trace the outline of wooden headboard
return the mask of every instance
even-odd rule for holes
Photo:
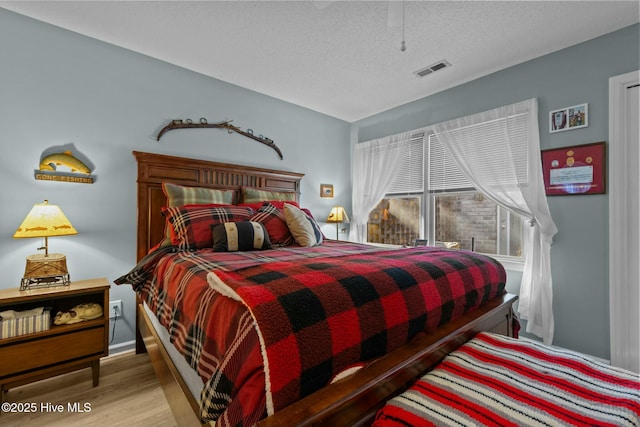
[[[304,174],[222,163],[157,154],[133,151],[138,164],[137,187],[137,260],[145,256],[151,248],[160,242],[164,236],[165,219],[162,215],[161,208],[167,205],[165,196],[162,190],[162,183],[166,182],[188,186],[195,186],[216,189],[234,190],[234,203],[240,202],[241,187],[246,186],[272,191],[282,191],[295,192],[299,203],[300,189],[300,182]]]

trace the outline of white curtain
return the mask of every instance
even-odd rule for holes
[[[404,133],[356,144],[353,155],[352,174],[353,191],[352,198],[352,214],[349,239],[354,242],[362,243],[366,242],[368,216],[370,212],[383,198],[395,175],[402,159],[402,143],[407,142],[411,139],[411,132]]]
[[[520,291],[518,310],[521,318],[527,321],[526,331],[541,337],[546,344],[552,344],[554,329],[554,321],[552,307],[552,282],[550,262],[550,252],[553,236],[558,232],[550,214],[545,194],[540,155],[537,98],[525,101],[477,114],[434,125],[433,129],[439,141],[467,178],[476,188],[501,206],[529,219],[531,225],[524,247],[525,262]]]

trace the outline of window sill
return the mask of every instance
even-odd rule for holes
[[[506,270],[523,272],[524,268],[524,258],[492,254],[483,254],[491,257],[497,260],[503,265]],[[379,247],[394,249],[405,247],[406,246],[378,243],[366,242],[366,244]]]
[[[514,257],[491,254],[486,254],[499,261],[503,265],[506,270],[523,272],[524,268],[524,258],[520,258]]]
[[[405,246],[399,245],[390,244],[380,243],[370,242],[366,242],[366,244],[373,246],[385,248],[396,249],[404,247]]]

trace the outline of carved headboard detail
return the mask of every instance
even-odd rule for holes
[[[137,261],[145,256],[151,248],[161,241],[164,235],[165,220],[160,209],[166,205],[166,198],[162,190],[162,183],[166,182],[188,186],[194,186],[218,189],[234,189],[234,204],[240,201],[241,190],[243,186],[253,187],[271,191],[287,191],[296,193],[296,199],[299,203],[300,189],[300,181],[305,174],[222,163],[157,154],[133,151],[138,164],[137,187]]]

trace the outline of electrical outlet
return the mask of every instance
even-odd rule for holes
[[[109,304],[109,316],[110,318],[114,318],[121,317],[123,312],[122,304],[122,300],[118,300],[114,301],[110,301]]]

